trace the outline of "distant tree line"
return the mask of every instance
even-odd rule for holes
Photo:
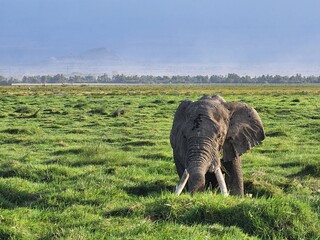
[[[61,84],[86,83],[91,83],[128,84],[303,84],[320,83],[320,76],[302,76],[300,73],[292,76],[268,75],[263,75],[255,77],[247,76],[242,76],[232,73],[227,75],[217,75],[207,76],[203,75],[191,76],[182,76],[178,75],[174,76],[160,76],[144,75],[140,76],[136,75],[115,75],[111,76],[104,74],[96,77],[92,75],[82,76],[80,75],[66,76],[62,74],[58,74],[51,76],[50,75],[24,76],[21,80],[14,78],[6,78],[0,75],[0,85],[10,85],[14,83],[35,84],[46,84],[57,83]]]
[[[0,75],[0,85],[11,85],[13,83],[17,83],[22,82],[17,79],[11,77],[9,78],[5,78],[5,77]]]

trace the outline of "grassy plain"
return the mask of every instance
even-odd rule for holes
[[[320,239],[320,86],[229,86],[212,85],[210,86],[92,86],[0,87],[0,239]],[[209,191],[192,196],[185,193],[178,197],[172,194],[178,179],[174,166],[169,138],[173,115],[180,101],[186,99],[195,100],[204,94],[220,93],[228,101],[243,101],[256,108],[263,121],[267,137],[263,143],[242,156],[246,191],[253,194],[253,198],[223,197],[218,193]]]

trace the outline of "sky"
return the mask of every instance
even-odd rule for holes
[[[236,73],[240,75],[254,75],[269,74],[292,75],[298,73],[305,75],[320,75],[320,1],[316,0],[232,0],[200,0],[196,1],[184,0],[0,0],[0,75],[29,74],[63,72],[85,72],[89,73],[116,72],[128,74],[191,74],[219,74]]]

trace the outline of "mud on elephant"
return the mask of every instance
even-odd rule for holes
[[[226,102],[221,96],[205,96],[196,101],[183,101],[176,110],[170,135],[170,142],[172,147],[176,169],[180,178],[181,179],[175,193],[180,194],[186,184],[189,192],[195,192],[204,190],[211,184],[212,187],[219,187],[223,194],[244,195],[243,177],[240,156],[251,148],[261,143],[265,137],[262,122],[256,110],[246,104],[238,102]],[[224,171],[225,179],[223,176],[221,169]],[[220,158],[222,152],[222,160]]]

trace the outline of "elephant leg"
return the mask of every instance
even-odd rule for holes
[[[226,173],[226,181],[227,187],[230,192],[231,195],[238,195],[243,196],[244,194],[243,174],[242,172],[241,161],[240,157],[236,158],[235,157],[233,161],[223,162],[223,165],[225,169]]]
[[[181,178],[185,169],[180,162],[176,160],[175,163],[176,169],[179,176],[179,180]]]

